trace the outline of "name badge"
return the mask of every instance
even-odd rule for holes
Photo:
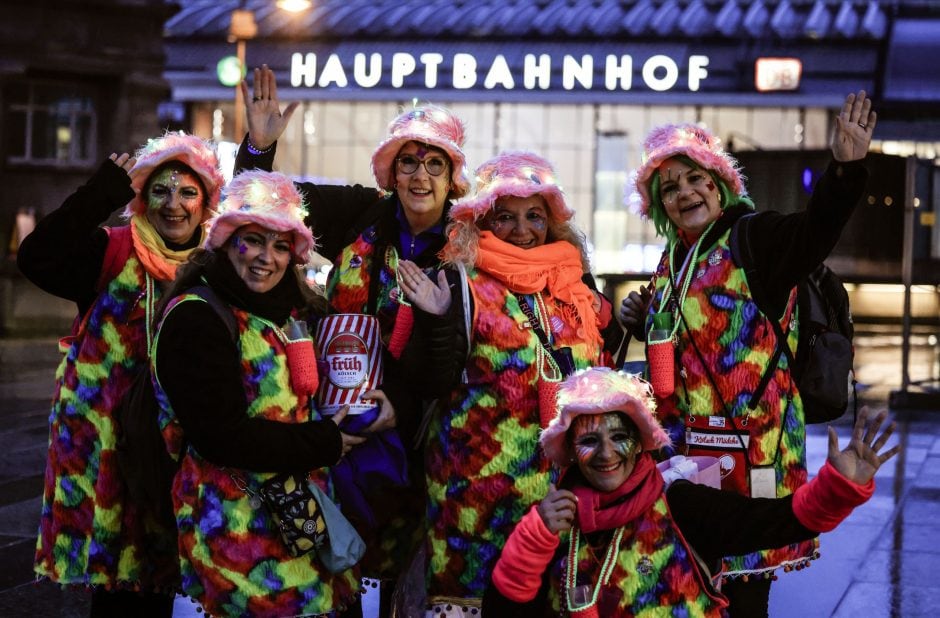
[[[750,473],[750,494],[752,498],[776,498],[776,475],[773,467],[764,466],[751,468]]]

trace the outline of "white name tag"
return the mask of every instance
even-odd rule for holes
[[[774,467],[755,467],[750,470],[750,494],[752,498],[776,498],[776,477]]]

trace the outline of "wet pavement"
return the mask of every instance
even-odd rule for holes
[[[940,543],[940,411],[939,404],[930,410],[892,410],[899,427],[897,438],[904,446],[903,453],[878,471],[876,493],[868,503],[857,509],[838,529],[821,537],[821,558],[802,571],[781,574],[771,589],[771,617],[778,618],[845,617],[863,615],[867,618],[933,616],[940,612]],[[40,503],[47,437],[47,416],[58,356],[54,340],[0,340],[0,617],[87,617],[90,597],[82,590],[64,590],[47,582],[35,583],[31,568]],[[885,408],[890,390],[900,387],[901,341],[895,333],[860,333],[856,339],[856,368],[863,400]],[[940,359],[936,337],[916,337],[911,354],[911,380],[936,379],[940,373]],[[810,471],[816,471],[827,456],[825,426],[809,426],[807,447]],[[180,598],[174,613],[175,618],[200,615],[188,600]],[[848,439],[851,419],[847,416],[834,424],[843,443]]]

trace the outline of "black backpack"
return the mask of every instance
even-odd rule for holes
[[[174,521],[171,497],[171,484],[180,464],[169,455],[159,425],[158,418],[160,409],[153,389],[148,361],[135,377],[129,389],[113,411],[113,417],[117,426],[117,460],[129,500],[155,516],[158,520],[168,524]],[[215,311],[224,322],[233,341],[237,341],[238,332],[234,315],[209,286],[200,285],[186,291],[203,298]]]
[[[776,333],[777,345],[775,352],[749,404],[753,408],[761,398],[781,353],[786,355],[804,406],[806,424],[830,422],[841,417],[848,407],[850,383],[852,391],[853,414],[857,414],[857,400],[856,383],[853,369],[854,351],[853,343],[854,329],[847,292],[841,279],[825,264],[821,264],[798,285],[797,299],[798,343],[795,358],[786,342],[787,336],[776,319],[769,319]],[[744,268],[748,278],[748,283],[755,295],[762,295],[762,284],[756,270],[750,248],[748,225],[751,215],[746,215],[734,224],[730,240],[731,250],[736,262]]]

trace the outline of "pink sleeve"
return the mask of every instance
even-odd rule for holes
[[[530,510],[519,522],[507,541],[492,574],[492,580],[498,591],[509,600],[519,603],[525,603],[535,598],[541,585],[542,575],[550,562],[559,544],[559,538],[548,530],[537,511],[537,507],[533,506]]]
[[[802,525],[811,530],[825,532],[832,530],[848,516],[855,507],[867,501],[873,493],[875,488],[874,478],[864,485],[859,485],[843,476],[827,461],[820,470],[816,478],[797,489],[793,496],[792,507],[795,515]]]

